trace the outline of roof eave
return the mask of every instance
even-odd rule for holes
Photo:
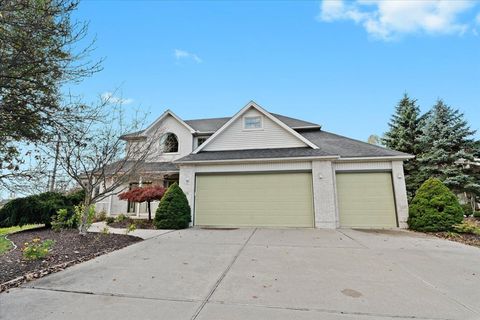
[[[293,157],[271,158],[260,158],[238,159],[229,159],[207,160],[188,160],[184,161],[178,160],[173,162],[179,165],[192,164],[196,164],[213,163],[217,164],[226,163],[244,163],[267,162],[277,162],[294,161],[319,160],[336,160],[340,158],[339,156],[306,156],[302,157]]]

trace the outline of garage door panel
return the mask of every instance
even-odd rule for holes
[[[198,175],[196,182],[195,224],[209,226],[272,226],[313,227],[313,211],[312,178],[310,173],[259,173],[255,174]]]
[[[336,177],[337,185],[337,193],[340,221],[340,225],[344,227],[386,228],[397,227],[394,196],[391,173],[385,172],[369,173],[337,173]]]

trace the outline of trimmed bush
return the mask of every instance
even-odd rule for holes
[[[439,179],[431,178],[424,182],[417,192],[410,205],[408,222],[410,229],[427,232],[448,231],[452,230],[454,225],[463,221],[463,217],[464,211],[457,198]]]
[[[50,228],[52,217],[56,215],[58,210],[63,209],[67,209],[69,216],[73,214],[73,206],[78,204],[76,197],[71,198],[62,194],[53,192],[47,192],[41,194],[29,196],[27,197],[14,199],[8,202],[4,207],[0,209],[0,227],[21,226],[27,224],[44,224]]]
[[[191,210],[186,197],[184,193],[177,183],[173,183],[167,190],[162,198],[156,211],[154,222],[155,226],[159,229],[180,229],[187,228],[191,219]]]

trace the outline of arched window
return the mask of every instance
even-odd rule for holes
[[[172,133],[167,133],[163,135],[162,136],[160,142],[161,147],[163,152],[166,153],[173,153],[178,152],[178,139],[176,135]]]

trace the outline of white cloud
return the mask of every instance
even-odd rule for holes
[[[105,92],[101,94],[101,97],[102,101],[107,103],[119,105],[124,105],[132,103],[135,100],[131,99],[127,99],[117,96],[115,96],[115,94],[111,92]]]
[[[195,54],[184,50],[179,49],[175,49],[174,51],[174,55],[177,60],[186,59],[191,59],[195,61],[197,63],[202,63],[203,61],[202,59]]]
[[[331,22],[341,20],[350,20],[363,26],[369,34],[375,38],[386,40],[397,38],[402,35],[415,33],[436,34],[463,34],[468,30],[471,22],[460,22],[459,16],[475,6],[478,3],[468,0],[445,1],[443,0],[418,0],[414,1],[402,0],[359,0],[355,1],[331,0],[324,0],[321,4],[321,9],[319,17],[320,21]]]

